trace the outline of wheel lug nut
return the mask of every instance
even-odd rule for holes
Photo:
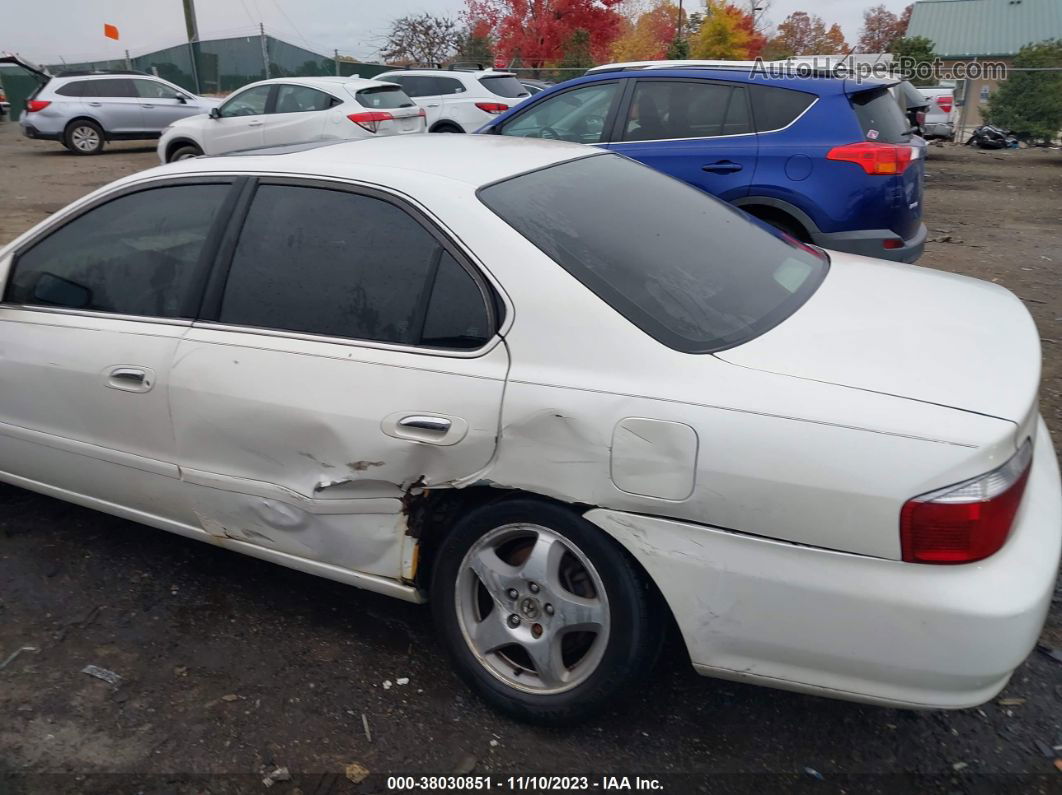
[[[537,583],[531,582],[529,585],[529,590],[533,593],[537,593],[541,590]]]
[[[512,600],[518,599],[518,593],[516,589],[510,588],[507,592],[508,597]]]
[[[515,614],[511,614],[508,618],[508,625],[513,628],[519,627],[520,623],[520,618]]]
[[[551,603],[544,606],[544,612],[548,615],[552,616],[554,613],[554,608]]]

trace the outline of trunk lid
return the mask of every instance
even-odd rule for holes
[[[1040,340],[1035,324],[1021,301],[1011,292],[991,283],[934,270],[831,252],[831,269],[815,294],[792,316],[762,336],[740,346],[716,354],[720,359],[745,367],[896,396],[996,417],[1019,423],[1025,422],[1037,401],[1041,361]]]

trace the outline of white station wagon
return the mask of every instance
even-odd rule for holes
[[[993,698],[1034,645],[1050,602],[1062,543],[1062,498],[1054,450],[1037,408],[1039,334],[1019,299],[996,285],[921,268],[820,251],[765,228],[725,203],[618,155],[561,143],[485,136],[407,136],[280,153],[187,160],[128,177],[73,203],[0,251],[0,477],[6,482],[415,603],[429,598],[456,669],[488,702],[518,717],[552,723],[576,720],[612,700],[650,667],[673,616],[695,669],[707,675],[886,705],[959,708]]]

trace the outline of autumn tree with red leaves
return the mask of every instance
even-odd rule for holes
[[[623,19],[615,7],[623,0],[466,0],[465,18],[470,27],[476,25],[482,30],[490,30],[496,56],[507,63],[536,68],[559,62],[570,54],[574,36],[582,42],[583,34],[576,35],[576,31],[585,31],[588,37],[590,55],[597,63],[608,59],[611,46],[622,32]]]
[[[836,23],[828,28],[821,17],[801,11],[797,11],[791,14],[777,26],[776,35],[768,42],[769,57],[774,59],[805,55],[831,55],[844,53],[847,48],[842,30]]]
[[[909,23],[913,5],[909,5],[899,17],[887,9],[884,4],[880,4],[864,11],[864,23],[858,42],[858,51],[864,53],[881,53],[890,52],[894,43],[905,35]]]

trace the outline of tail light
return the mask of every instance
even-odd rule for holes
[[[371,133],[376,133],[381,123],[386,121],[390,121],[394,118],[391,113],[380,111],[369,111],[359,113],[349,114],[347,118],[359,126]]]
[[[476,107],[488,113],[497,115],[506,112],[509,108],[508,104],[492,102],[476,102]]]
[[[937,97],[935,101],[941,110],[946,113],[951,113],[953,106],[953,96],[942,95]]]
[[[1027,439],[1017,454],[999,468],[980,477],[911,499],[902,507],[900,523],[902,559],[909,562],[941,564],[968,563],[986,558],[998,551],[1006,541],[1024,492],[1032,461],[1032,444]]]
[[[827,159],[855,163],[861,166],[867,174],[878,175],[892,175],[902,173],[918,155],[913,146],[887,143],[869,142],[862,142],[832,148],[827,154]]]
[[[41,111],[48,107],[52,102],[48,101],[31,99],[26,101],[26,105],[25,107],[27,112],[36,112]]]

